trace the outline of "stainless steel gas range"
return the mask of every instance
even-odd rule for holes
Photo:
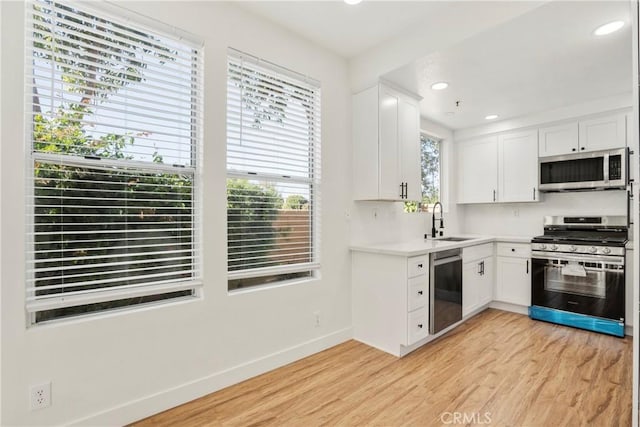
[[[532,239],[532,306],[528,309],[531,318],[624,337],[625,297],[625,247],[628,237],[627,216],[549,216],[544,218],[544,234]]]

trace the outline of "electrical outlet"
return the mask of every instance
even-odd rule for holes
[[[316,311],[312,314],[314,314],[315,320],[315,327],[320,327],[321,323],[321,315],[320,311]]]
[[[30,408],[32,411],[45,408],[51,406],[51,381],[46,383],[36,385],[30,387]]]

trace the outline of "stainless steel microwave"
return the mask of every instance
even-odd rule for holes
[[[607,150],[539,158],[539,191],[546,191],[588,190],[605,189],[623,189],[627,186],[628,156],[628,149]]]

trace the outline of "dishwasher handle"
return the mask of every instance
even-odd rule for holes
[[[433,267],[441,265],[455,262],[460,261],[462,261],[462,257],[459,255],[455,255],[457,256],[453,256],[445,258],[437,259],[432,262]]]

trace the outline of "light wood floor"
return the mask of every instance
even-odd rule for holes
[[[249,426],[267,425],[280,426],[422,426],[455,425],[454,412],[460,413],[457,420],[466,425],[517,426],[631,426],[632,347],[631,338],[622,339],[532,320],[525,316],[496,310],[487,310],[438,340],[419,349],[404,358],[399,359],[355,341],[348,342],[289,365],[141,421],[138,426],[210,425]]]

